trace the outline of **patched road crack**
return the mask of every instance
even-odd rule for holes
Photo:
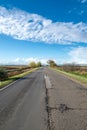
[[[49,101],[49,97],[48,90],[53,88],[52,87],[52,86],[49,78],[46,74],[44,77],[45,81],[46,95],[45,101],[46,103],[46,109],[48,117],[47,124],[47,126],[48,130],[54,130],[54,127],[52,119],[50,106]]]

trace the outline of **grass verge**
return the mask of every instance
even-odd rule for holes
[[[71,78],[77,81],[86,85],[87,85],[87,77],[84,77],[84,75],[79,75],[68,72],[62,71],[56,68],[51,68],[53,69]]]
[[[26,72],[22,73],[21,74],[10,77],[6,80],[4,81],[0,81],[0,89],[5,86],[19,79],[32,72],[36,70],[37,70],[37,68],[33,68],[35,69],[32,69]]]

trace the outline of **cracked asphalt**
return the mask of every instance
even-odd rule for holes
[[[0,92],[0,130],[87,130],[87,89],[85,88],[81,85],[77,83],[76,83],[62,74],[57,72],[56,71],[46,67],[43,67],[22,78],[15,83],[11,85],[7,88],[1,91]]]
[[[87,130],[87,89],[80,85],[81,84],[76,83],[62,74],[59,73],[54,70],[46,68],[45,71],[46,75],[48,76],[47,79],[47,81],[49,76],[50,84],[48,80],[48,82],[50,87],[47,87],[48,95],[48,102],[49,114],[50,130]]]

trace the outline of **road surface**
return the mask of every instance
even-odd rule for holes
[[[46,130],[47,128],[47,115],[45,106],[45,84],[44,79],[43,68],[42,68],[26,76],[20,80],[17,81],[17,82],[6,89],[0,92],[0,130]]]
[[[0,92],[0,130],[87,130],[87,89],[71,80],[65,76],[55,71],[45,67],[41,68],[19,80],[5,89],[1,91]]]
[[[54,70],[46,69],[45,72],[47,76],[46,79],[50,81],[49,86],[51,87],[47,87],[48,103],[49,107],[48,110],[49,114],[49,118],[50,130],[87,130],[87,89],[80,85],[81,84],[76,83],[70,79],[66,77],[66,76],[55,71]]]

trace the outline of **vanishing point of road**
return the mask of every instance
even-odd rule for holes
[[[87,89],[78,83],[75,82],[66,76],[49,68],[45,67],[43,67],[27,75],[9,86],[2,90],[0,90],[0,130],[87,130]]]

